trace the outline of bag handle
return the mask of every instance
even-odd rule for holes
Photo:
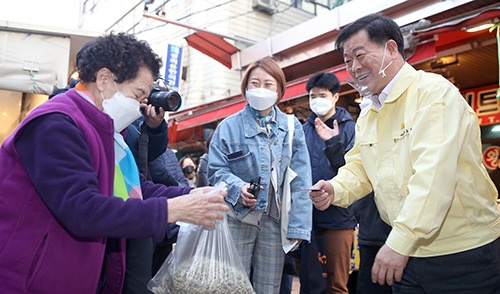
[[[287,115],[288,119],[289,139],[290,153],[292,153],[292,145],[294,134],[294,115]],[[289,164],[290,166],[290,163]]]

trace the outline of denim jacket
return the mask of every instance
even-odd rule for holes
[[[225,200],[232,206],[236,217],[241,218],[251,209],[238,203],[241,187],[261,175],[261,184],[263,188],[256,197],[257,203],[253,210],[265,212],[268,206],[271,168],[271,151],[276,162],[279,187],[277,193],[280,200],[283,189],[284,174],[289,163],[291,168],[299,175],[291,182],[292,200],[292,206],[289,221],[287,238],[310,240],[310,234],[312,223],[312,204],[307,191],[305,189],[311,186],[311,173],[309,156],[302,127],[299,121],[295,117],[295,131],[292,145],[294,153],[291,157],[288,139],[288,129],[287,116],[275,106],[277,126],[277,134],[272,134],[269,138],[265,130],[259,126],[249,105],[246,105],[244,109],[228,117],[221,122],[215,131],[210,144],[208,173],[209,181],[213,185],[223,180],[228,186],[228,194]]]

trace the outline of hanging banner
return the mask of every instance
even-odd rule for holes
[[[165,79],[168,84],[168,87],[172,90],[179,91],[182,68],[182,49],[181,47],[169,44],[166,59]]]

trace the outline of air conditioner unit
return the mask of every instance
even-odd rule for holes
[[[276,10],[275,0],[252,0],[252,8],[255,10],[269,14],[273,14],[277,11]]]

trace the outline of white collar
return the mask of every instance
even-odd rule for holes
[[[375,105],[376,105],[379,110],[385,102],[385,101],[396,82],[402,71],[403,66],[398,72],[386,86],[379,95],[373,94],[369,97]]]

